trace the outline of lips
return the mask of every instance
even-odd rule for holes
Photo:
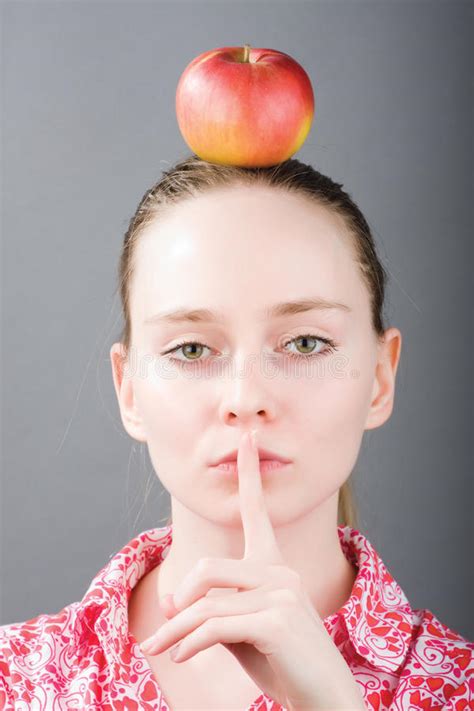
[[[275,452],[259,447],[258,448],[259,457],[260,461],[270,460],[280,462],[284,464],[290,463],[291,460],[282,456]],[[233,450],[225,455],[219,459],[211,463],[211,466],[217,466],[222,463],[237,461],[237,450]]]

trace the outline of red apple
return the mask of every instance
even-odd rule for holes
[[[176,111],[178,124],[184,140],[193,152],[208,162],[246,167],[263,167],[275,165],[286,160],[299,150],[309,133],[314,112],[314,97],[311,82],[303,67],[287,54],[273,49],[252,48],[247,44],[243,47],[222,47],[202,53],[190,62],[179,79],[176,94]]]

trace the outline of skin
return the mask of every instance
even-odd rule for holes
[[[357,571],[344,557],[337,534],[337,501],[339,489],[349,477],[357,459],[364,431],[382,426],[392,413],[396,374],[401,348],[401,332],[393,327],[386,330],[383,341],[378,341],[371,324],[369,294],[356,264],[350,238],[340,217],[308,199],[263,186],[237,186],[216,189],[177,205],[143,232],[138,245],[131,294],[132,345],[127,362],[121,343],[114,343],[110,350],[113,378],[123,424],[130,437],[147,444],[153,467],[172,500],[173,542],[165,561],[147,574],[145,608],[156,613],[156,597],[172,593],[202,557],[243,558],[245,543],[239,502],[238,477],[218,476],[208,464],[238,446],[245,431],[258,430],[258,444],[293,460],[286,469],[262,478],[266,507],[285,563],[298,572],[313,605],[322,619],[338,610],[350,595]],[[259,316],[263,308],[280,301],[316,296],[345,303],[353,311],[311,311],[270,321]],[[223,310],[225,324],[144,324],[145,320],[159,311],[183,306]],[[308,333],[334,340],[339,350],[309,359],[309,353],[325,350],[322,341],[289,340]],[[159,355],[184,340],[196,343],[163,357]],[[156,631],[156,618],[143,631],[143,639]],[[272,357],[271,367],[264,368],[263,357]],[[184,369],[168,357],[188,363]],[[228,364],[219,370],[216,363]]]

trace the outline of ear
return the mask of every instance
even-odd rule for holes
[[[130,362],[126,355],[125,349],[122,343],[118,342],[113,344],[110,351],[113,379],[120,410],[122,422],[126,431],[131,437],[140,442],[147,442],[143,423],[135,401],[133,374]]]
[[[395,379],[401,352],[402,338],[401,333],[398,329],[391,327],[385,331],[383,341],[378,344],[378,360],[377,362],[371,403],[367,418],[365,429],[369,430],[382,426],[389,418],[393,409],[395,389]]]

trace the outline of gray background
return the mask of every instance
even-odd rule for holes
[[[2,3],[2,295],[1,624],[57,611],[83,596],[95,574],[138,532],[165,523],[170,499],[152,469],[146,445],[135,443],[122,428],[112,379],[108,348],[118,337],[122,321],[116,285],[116,270],[125,228],[142,195],[169,166],[190,153],[179,132],[175,114],[175,89],[182,71],[195,56],[213,47],[248,44],[286,51],[304,66],[314,85],[316,110],[311,132],[297,156],[343,184],[368,218],[390,278],[387,308],[388,324],[399,327],[404,338],[393,417],[380,429],[366,432],[354,476],[360,511],[360,525],[415,608],[429,608],[448,626],[473,640],[472,592],[472,295],[472,54],[472,5],[466,2],[289,2],[45,2]]]

